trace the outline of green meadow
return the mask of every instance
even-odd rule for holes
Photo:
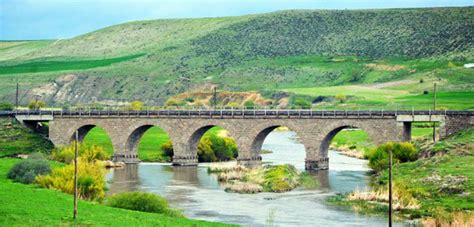
[[[171,217],[160,214],[148,213],[115,208],[110,207],[93,202],[78,200],[78,216],[77,220],[73,220],[72,216],[73,206],[73,196],[53,190],[41,188],[35,185],[28,185],[14,182],[6,178],[7,173],[12,166],[20,159],[0,158],[0,198],[2,198],[0,209],[1,216],[0,221],[0,226],[98,226],[225,226],[225,224],[207,222],[182,218]]]

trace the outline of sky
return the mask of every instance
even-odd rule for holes
[[[440,7],[449,6],[474,6],[474,0],[401,0],[397,1],[383,0],[0,0],[0,40],[21,40],[69,38],[109,26],[130,21],[151,19],[174,18],[191,18],[212,17],[233,16],[271,12],[279,10],[296,9],[353,9],[386,8]]]

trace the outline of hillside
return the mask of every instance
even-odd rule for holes
[[[377,84],[385,82],[402,80],[411,82],[389,87],[389,90],[403,90],[407,92],[402,98],[420,94],[429,87],[428,83],[418,85],[413,81],[439,81],[441,91],[450,92],[464,91],[470,94],[474,91],[473,70],[461,67],[467,63],[474,61],[474,7],[454,8],[360,10],[296,10],[236,17],[139,21],[116,25],[70,39],[45,41],[0,42],[0,99],[13,101],[16,79],[20,82],[22,88],[21,103],[27,103],[35,94],[40,95],[52,105],[84,103],[101,103],[109,105],[117,105],[133,100],[140,100],[151,105],[163,104],[169,97],[191,90],[206,89],[216,84],[220,90],[235,91],[259,91],[270,96],[281,90],[356,84]]]

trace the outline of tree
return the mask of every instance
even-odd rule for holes
[[[161,147],[161,148],[164,152],[165,155],[169,157],[173,157],[174,153],[173,146],[171,141],[167,141],[167,142],[162,144]]]
[[[297,98],[296,100],[295,98],[294,104],[296,107],[297,108],[307,109],[311,108],[311,102],[310,102],[307,100],[303,98]]]
[[[335,97],[335,99],[341,103],[344,103],[347,99],[347,97],[343,94],[337,94]]]
[[[0,110],[4,110],[9,111],[13,110],[14,107],[13,104],[7,102],[3,102],[1,103],[0,104]]]
[[[46,103],[44,101],[38,100],[33,100],[29,102],[28,107],[28,108],[32,110],[36,110],[46,107]]]
[[[252,109],[256,107],[256,104],[251,100],[249,100],[244,103],[245,108]]]
[[[130,109],[135,111],[142,110],[144,106],[144,103],[143,103],[139,101],[135,101],[131,102],[129,107]]]

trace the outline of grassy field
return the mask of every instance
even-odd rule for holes
[[[170,140],[168,135],[165,131],[158,127],[152,127],[145,132],[139,144],[138,151],[138,156],[141,161],[150,162],[162,162],[171,161],[170,157],[166,156],[160,146]],[[99,127],[95,127],[88,133],[84,139],[84,143],[98,145],[104,148],[107,153],[111,155],[113,154],[113,150],[111,141],[104,130]],[[223,129],[219,127],[213,127],[203,135],[212,134],[217,134]]]
[[[223,224],[192,220],[184,218],[172,218],[164,215],[140,212],[114,208],[90,202],[79,200],[78,205],[78,219],[74,222],[72,218],[73,196],[52,190],[40,188],[34,185],[27,185],[19,183],[15,183],[5,177],[8,171],[19,159],[12,159],[2,158],[0,161],[0,199],[2,203],[0,207],[0,212],[1,216],[0,221],[0,226],[61,226],[78,225],[83,226],[87,225],[100,226],[225,226]]]
[[[341,130],[333,139],[331,143],[337,147],[341,146],[345,146],[351,148],[356,149],[362,152],[365,152],[369,150],[374,147],[374,145],[365,131],[356,129],[357,130]],[[422,128],[412,127],[412,138],[415,139],[423,137],[426,138],[430,138],[432,135],[432,128]]]
[[[144,55],[142,54],[136,54],[138,55],[133,55],[114,58],[103,59],[81,60],[73,60],[67,61],[61,60],[37,60],[30,62],[13,65],[0,65],[0,74],[11,74],[28,73],[51,72],[57,71],[78,70],[82,70],[99,67],[108,66],[112,64],[133,59]]]
[[[463,64],[473,62],[472,48],[465,21],[469,21],[474,12],[472,7],[458,8],[359,10],[336,11],[318,10],[297,10],[235,17],[139,21],[116,25],[70,39],[35,41],[0,42],[0,99],[13,101],[17,79],[21,85],[22,103],[27,103],[34,95],[29,93],[32,88],[47,84],[66,74],[78,74],[81,78],[68,86],[76,88],[64,93],[68,96],[64,100],[54,96],[55,91],[50,91],[42,98],[60,107],[66,99],[69,105],[108,101],[127,101],[140,100],[150,105],[161,105],[170,97],[193,89],[209,89],[209,84],[217,84],[221,90],[267,92],[270,98],[285,90],[315,96],[345,93],[351,96],[345,106],[334,103],[325,104],[320,107],[403,108],[427,108],[425,96],[410,98],[431,89],[433,82],[437,82],[441,92],[445,92],[447,103],[440,103],[449,109],[472,108],[473,104],[467,99],[472,97],[474,78],[472,69],[463,69]],[[451,92],[469,92],[462,104],[451,103]],[[377,88],[368,85],[407,80],[412,82]],[[433,26],[422,26],[427,21]],[[318,90],[310,90],[314,87],[322,87]],[[65,85],[58,82],[58,88]],[[415,83],[421,80],[425,83]]]
[[[21,125],[11,118],[0,118],[0,158],[5,157],[12,156],[18,154],[26,154],[36,152],[49,153],[53,147],[53,144],[48,140],[43,137],[39,134],[35,133]]]

